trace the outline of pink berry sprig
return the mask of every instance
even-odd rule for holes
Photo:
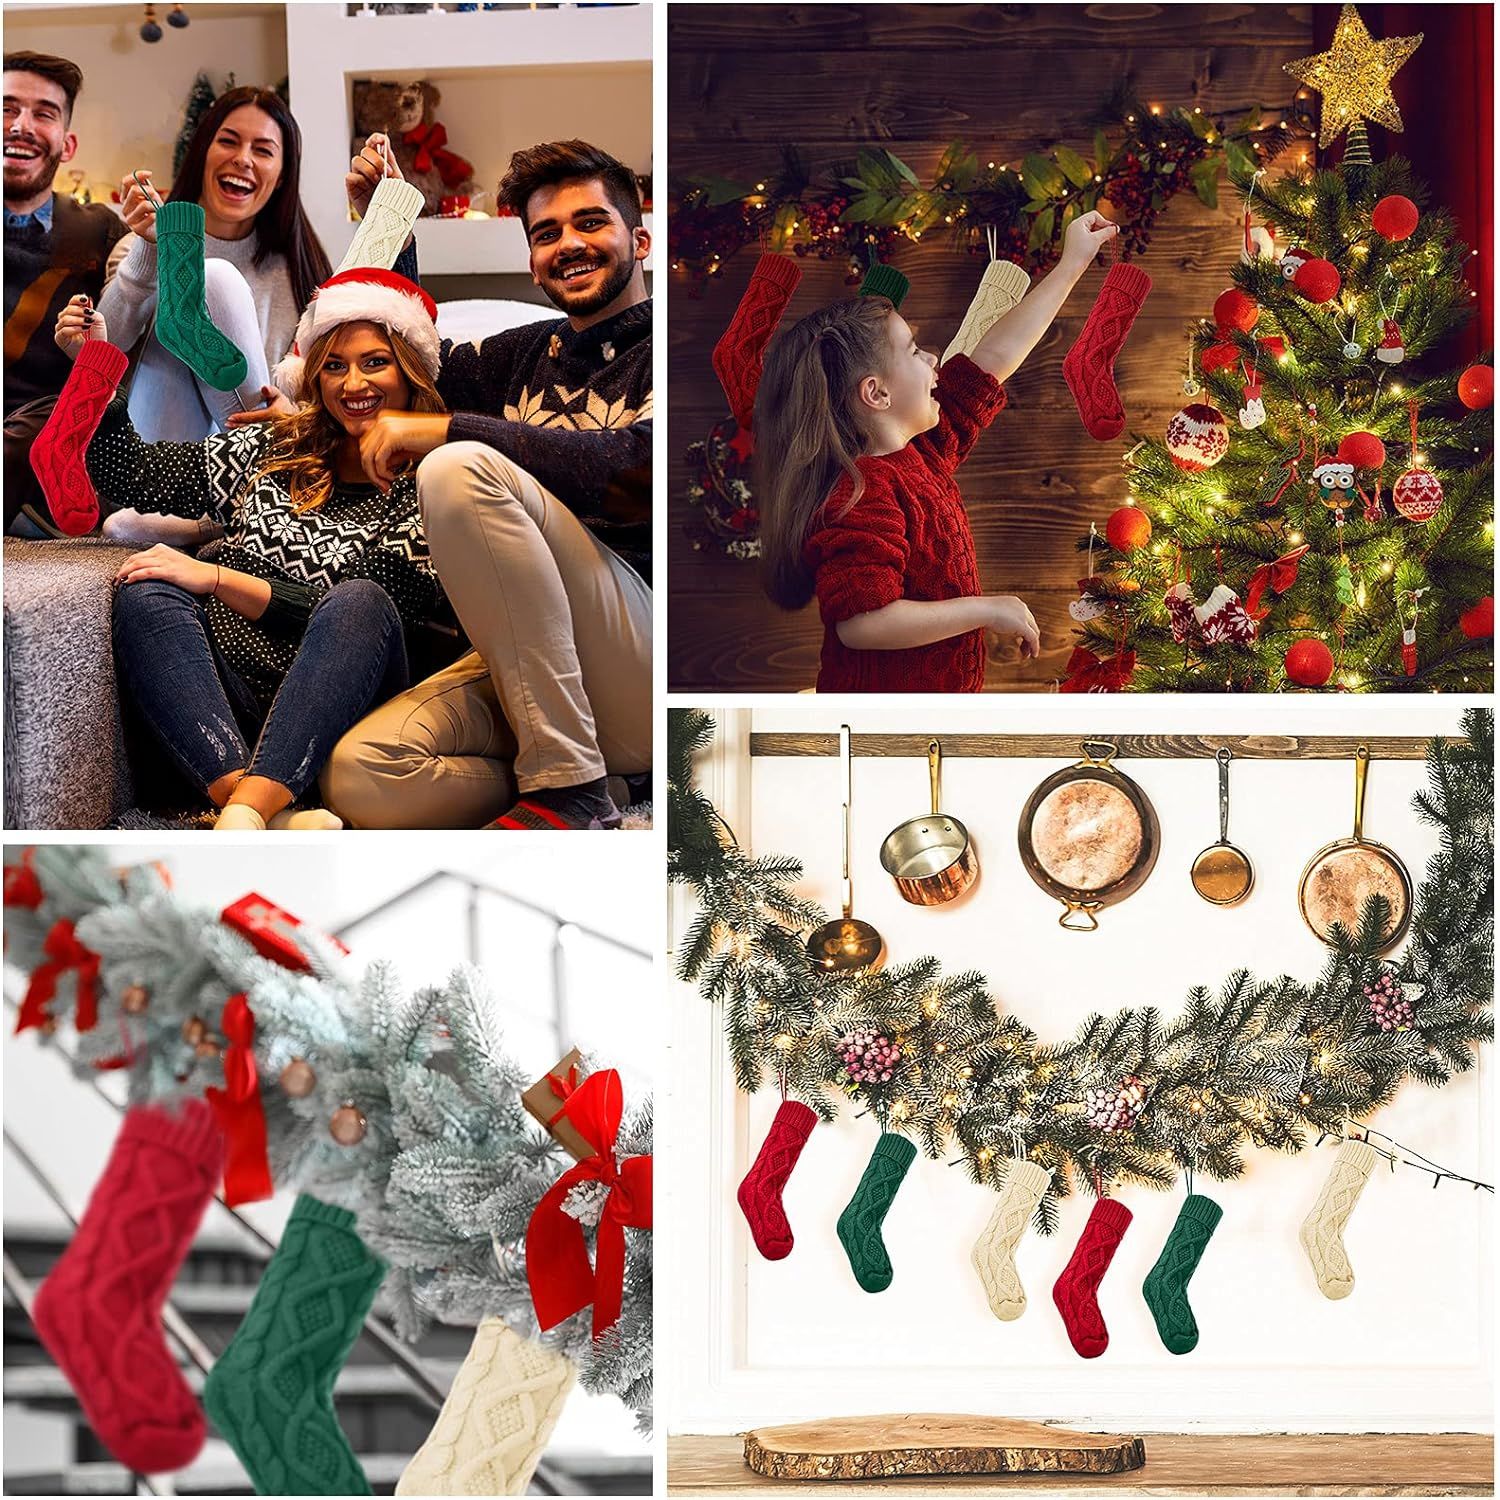
[[[1116,1133],[1131,1129],[1137,1121],[1146,1101],[1147,1090],[1143,1081],[1133,1074],[1123,1079],[1117,1087],[1095,1086],[1087,1089],[1085,1095],[1085,1115],[1090,1124],[1101,1130]]]
[[[839,1042],[839,1055],[843,1062],[846,1075],[855,1084],[890,1083],[902,1057],[901,1050],[886,1037],[868,1026],[855,1028]]]
[[[1415,1023],[1414,1008],[1402,993],[1392,970],[1385,968],[1373,983],[1366,983],[1363,988],[1373,1018],[1378,1027],[1385,1032],[1408,1029]]]

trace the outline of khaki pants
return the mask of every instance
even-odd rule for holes
[[[480,827],[506,810],[520,790],[575,785],[610,773],[633,774],[651,767],[651,589],[527,472],[487,445],[463,441],[437,448],[418,467],[418,492],[427,539],[446,592],[476,651],[372,712],[340,740],[320,780],[327,805],[354,827],[419,828]]]

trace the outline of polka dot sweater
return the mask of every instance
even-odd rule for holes
[[[391,597],[408,629],[433,617],[442,594],[419,521],[414,475],[401,475],[386,495],[370,484],[338,485],[324,505],[297,514],[292,508],[286,476],[259,473],[272,438],[267,423],[242,428],[195,443],[143,442],[129,419],[123,399],[109,406],[86,455],[87,469],[106,509],[128,508],[195,518],[206,512],[226,528],[216,563],[269,581],[273,598],[261,618],[249,621],[212,596],[206,601],[212,640],[230,667],[242,676],[263,705],[269,705],[295,657],[310,614],[321,597],[338,582],[359,577],[379,583]]]
[[[977,596],[981,592],[975,544],[954,474],[979,436],[1006,404],[1005,392],[992,376],[960,354],[943,365],[935,391],[941,414],[938,425],[896,453],[857,460],[866,485],[857,503],[845,514],[853,484],[846,475],[840,479],[804,544],[825,630],[817,691],[981,692],[985,673],[985,632],[977,630],[920,647],[895,650],[852,650],[839,641],[837,624],[905,598],[926,601]]]

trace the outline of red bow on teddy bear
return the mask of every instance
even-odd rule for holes
[[[402,136],[402,142],[416,150],[415,167],[418,172],[431,171],[435,164],[445,187],[454,188],[473,176],[473,164],[446,148],[447,138],[446,127],[434,121],[432,124],[420,124]]]

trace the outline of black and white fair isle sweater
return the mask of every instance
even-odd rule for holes
[[[256,424],[194,443],[144,442],[134,428],[122,399],[115,399],[108,408],[85,456],[89,475],[107,509],[125,507],[192,518],[208,513],[226,528],[217,563],[270,582],[271,601],[261,618],[249,621],[212,596],[206,601],[212,639],[228,665],[242,677],[264,706],[270,703],[291,665],[314,606],[337,582],[360,577],[379,583],[390,596],[408,630],[434,617],[442,595],[420,522],[413,474],[399,476],[385,495],[369,484],[340,484],[322,506],[298,513],[293,509],[285,476],[259,474],[272,438],[269,424]]]

